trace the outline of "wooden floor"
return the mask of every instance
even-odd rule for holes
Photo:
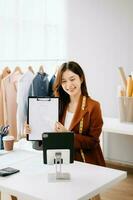
[[[114,168],[127,171],[127,178],[120,182],[110,189],[106,190],[106,192],[102,193],[101,196],[101,200],[133,200],[133,170],[132,170],[133,168],[129,168],[129,166],[126,170],[126,166],[123,170],[123,166],[118,166],[120,167],[116,166],[111,166],[109,167]]]

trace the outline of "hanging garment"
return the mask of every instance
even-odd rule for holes
[[[17,136],[16,119],[17,103],[16,104],[17,87],[17,83],[19,79],[22,75],[19,71],[15,71],[2,80],[2,84],[3,101],[4,120],[4,125],[5,125],[9,124],[10,126],[9,130],[9,134],[14,136],[16,140]]]
[[[27,72],[23,74],[21,78],[20,78],[18,82],[17,97],[17,138],[18,140],[23,137],[24,137],[24,123],[27,119],[28,102],[28,95],[30,86],[34,77],[34,75],[29,69]]]
[[[44,97],[48,96],[49,90],[49,85],[48,74],[44,73],[42,73],[42,74],[38,72],[34,79],[33,79],[32,83],[30,87],[29,94],[29,96],[33,96]]]
[[[57,76],[53,75],[50,80],[49,85],[49,96],[53,97],[54,95],[53,89],[53,85],[55,81],[56,77]]]
[[[3,103],[2,90],[1,85],[2,79],[3,79],[11,73],[10,69],[7,67],[6,66],[4,70],[3,70],[1,75],[0,76],[0,125],[3,125],[4,123],[4,117],[3,114],[4,116],[3,111]]]

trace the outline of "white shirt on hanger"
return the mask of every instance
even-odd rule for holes
[[[28,100],[29,91],[30,85],[34,77],[34,75],[29,69],[27,72],[23,74],[23,75],[20,79],[18,83],[17,98],[17,139],[19,139],[23,137],[24,135],[24,123],[27,119]]]

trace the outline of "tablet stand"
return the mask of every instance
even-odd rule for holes
[[[48,174],[48,178],[49,182],[54,182],[63,181],[70,180],[70,174],[68,173],[63,173],[62,170],[62,166],[63,160],[61,156],[61,152],[56,152],[55,154],[55,158],[54,160],[56,172],[54,173]],[[59,170],[58,168],[59,166]]]

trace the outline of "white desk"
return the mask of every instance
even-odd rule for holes
[[[93,165],[84,163],[76,162],[73,164],[67,165],[63,165],[63,171],[71,174],[71,181],[50,183],[48,181],[48,173],[52,173],[55,172],[55,167],[46,165],[43,164],[43,159],[42,152],[32,152],[21,150],[13,150],[15,151],[5,155],[0,155],[0,168],[10,166],[20,169],[19,173],[6,177],[0,177],[0,191],[17,196],[21,200],[50,200],[54,199],[63,200],[87,200],[95,195],[104,191],[108,188],[112,186],[125,178],[126,178],[126,172]],[[8,159],[9,165],[7,162]]]
[[[119,122],[121,121],[117,118],[113,118],[105,117],[103,119],[104,123],[103,128],[103,134],[101,140],[101,144],[104,155],[107,160],[115,160],[115,162],[125,163],[133,165],[132,164],[132,153],[131,153],[133,148],[132,147],[132,137],[130,141],[129,137],[131,136],[133,136],[133,123],[129,122]],[[115,137],[114,140],[107,140],[109,136],[105,136],[105,132],[106,134],[110,133],[116,135],[116,139]],[[123,149],[123,144],[125,148],[126,147],[124,151]],[[119,137],[119,133],[120,135],[122,137]],[[121,138],[123,137],[124,139],[122,140]],[[127,135],[128,137],[126,137]],[[127,138],[127,140],[125,139]]]
[[[109,132],[118,134],[131,135],[133,136],[133,123],[127,122],[119,122],[121,121],[117,118],[104,117],[103,119],[104,123],[103,128],[103,132]]]

